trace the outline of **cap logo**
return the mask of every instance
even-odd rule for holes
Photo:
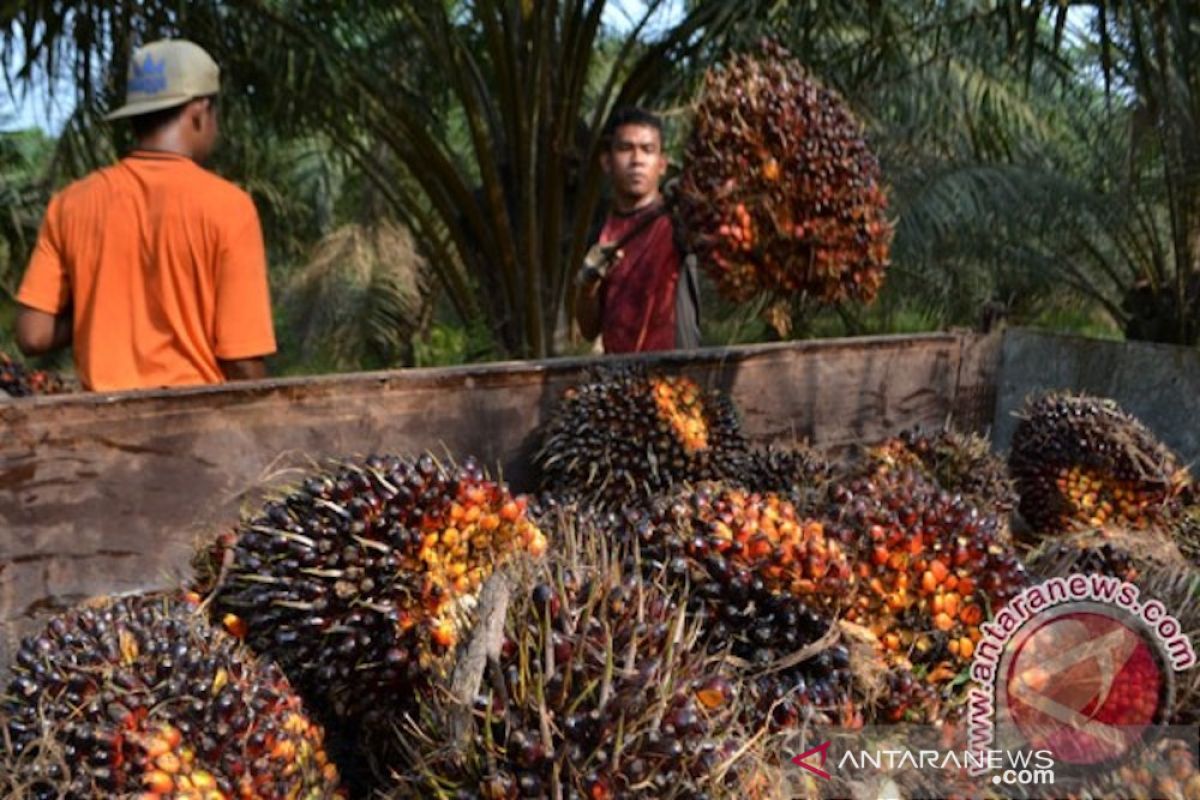
[[[155,94],[167,88],[166,63],[165,56],[156,61],[151,54],[147,54],[143,62],[139,65],[135,59],[132,65],[132,73],[128,85],[128,91],[146,94]]]

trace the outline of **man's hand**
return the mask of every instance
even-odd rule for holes
[[[580,282],[584,284],[595,284],[605,277],[611,265],[623,258],[623,252],[615,249],[615,245],[604,243],[598,243],[590,248],[585,256],[580,273]]]
[[[259,357],[239,360],[219,360],[218,364],[227,381],[254,380],[266,378],[268,374],[264,358]]]

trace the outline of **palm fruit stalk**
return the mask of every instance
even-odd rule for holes
[[[21,362],[0,351],[0,398],[5,394],[14,397],[60,394],[69,390],[61,376],[52,371],[31,369]]]
[[[621,555],[607,552],[606,538],[567,531],[554,535],[564,546],[516,582],[495,656],[472,702],[456,701],[452,692],[432,692],[422,697],[422,708],[396,739],[406,754],[390,798],[440,798],[502,800],[521,798],[729,798],[745,795],[740,787],[737,711],[739,688],[727,665],[708,655],[696,643],[701,634],[696,621],[687,619],[686,604],[666,586],[623,568]],[[456,748],[455,727],[448,722],[467,712],[472,724]]]
[[[760,56],[741,54],[707,72],[686,151],[678,192],[681,212],[697,252],[721,294],[739,304],[762,294],[779,298],[806,297],[825,304],[874,300],[888,266],[893,227],[886,217],[887,199],[881,184],[879,163],[865,140],[863,127],[843,99],[809,75],[799,62],[778,46],[766,43]]]
[[[689,378],[654,375],[637,366],[594,370],[584,382],[568,389],[537,435],[541,445],[533,458],[544,490],[565,499],[573,498],[605,508],[620,508],[632,502],[644,501],[677,484],[718,478],[739,471],[748,451],[733,404],[726,396],[714,391],[703,391]]]
[[[1053,535],[1078,527],[1098,527],[1110,522],[1143,529],[1174,513],[1190,477],[1175,455],[1139,420],[1122,410],[1113,400],[1053,393],[1028,401],[1013,437],[1009,466],[1020,496],[1019,512],[1036,534]]]
[[[472,459],[456,467],[443,466],[428,454],[415,458],[374,456],[310,476],[300,487],[245,519],[217,550],[220,566],[203,571],[221,576],[211,595],[213,617],[244,637],[254,649],[275,659],[308,699],[319,700],[321,711],[344,719],[392,708],[430,673],[446,668],[483,582],[495,568],[519,553],[542,554],[547,540],[527,516],[525,498],[512,496],[504,485],[490,480]]]
[[[308,717],[300,699],[276,665],[256,659],[234,638],[209,625],[195,603],[172,595],[126,597],[94,603],[54,616],[41,634],[21,641],[10,683],[0,702],[0,794],[6,797],[83,800],[101,797],[136,797],[146,800],[197,798],[204,800],[301,799],[339,798],[337,770],[324,753],[322,729]]]
[[[765,723],[774,729],[792,728],[803,723],[820,722],[848,725],[858,722],[850,697],[851,681],[848,649],[837,641],[833,619],[852,586],[853,572],[839,541],[826,536],[821,522],[800,518],[793,504],[783,495],[751,493],[717,484],[706,484],[657,501],[647,510],[632,510],[625,515],[623,540],[636,544],[637,556],[628,565],[662,575],[677,585],[691,587],[688,610],[703,623],[708,650],[742,666],[748,679],[745,723],[755,728]]]
[[[968,667],[981,633],[979,626],[986,618],[1027,585],[1028,578],[1014,551],[999,538],[1000,522],[993,516],[979,511],[960,496],[946,492],[914,470],[897,470],[851,481],[830,491],[828,532],[852,553],[858,590],[844,618],[868,628],[899,665],[913,664],[931,685],[942,685]]]
[[[1000,516],[1009,514],[1017,507],[1018,497],[1005,461],[991,451],[990,441],[980,435],[947,429],[931,436],[914,429],[905,431],[867,449],[865,462],[869,471],[904,469],[915,469],[950,493],[959,494],[981,510]]]

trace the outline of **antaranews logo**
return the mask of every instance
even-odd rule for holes
[[[1074,574],[1028,588],[997,613],[994,620],[981,626],[982,637],[976,649],[969,675],[979,685],[970,692],[968,718],[970,749],[977,752],[999,747],[1050,751],[1056,763],[1069,769],[1091,767],[1118,762],[1133,754],[1154,727],[1166,724],[1176,673],[1196,664],[1194,649],[1179,623],[1158,600],[1141,601],[1139,587],[1110,576]],[[971,773],[978,776],[988,771],[972,765]]]

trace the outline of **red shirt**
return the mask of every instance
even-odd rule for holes
[[[621,246],[624,256],[610,268],[601,291],[603,344],[606,353],[641,352],[672,349],[676,347],[675,307],[680,261],[675,244],[672,220],[668,214],[662,214]],[[661,206],[656,205],[627,214],[610,213],[600,234],[599,241],[609,243],[618,242],[644,221],[645,215],[659,213]]]

